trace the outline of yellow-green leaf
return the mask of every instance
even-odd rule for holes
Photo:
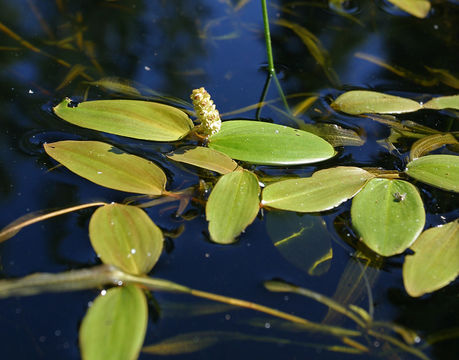
[[[234,171],[238,164],[228,156],[216,150],[206,147],[196,147],[192,148],[179,149],[167,156],[172,160],[189,164],[213,171],[224,174]]]
[[[92,141],[62,141],[43,145],[45,150],[50,156],[76,174],[102,186],[122,191],[152,195],[159,195],[163,192],[166,182],[166,177],[163,171],[152,162],[137,156],[129,154],[111,145],[102,142]]]
[[[162,251],[163,245],[163,236],[161,231],[143,210],[134,206],[117,204],[111,204],[100,207],[96,210],[91,218],[89,226],[89,233],[91,242],[94,249],[103,262],[107,264],[114,265],[124,271],[131,274],[142,275],[148,273],[156,263]]]
[[[238,170],[222,176],[218,181],[211,193],[206,206],[206,216],[209,223],[209,230],[212,241],[222,244],[234,243],[235,239],[247,226],[253,222],[259,210],[259,198],[260,188],[256,176],[252,173],[246,170]]]
[[[403,278],[406,290],[410,296],[416,297],[439,289],[445,286],[455,279],[459,273],[459,223],[457,219],[456,220],[444,225],[426,230],[421,235],[411,247],[415,254],[406,256],[403,268]]]
[[[420,157],[447,144],[459,145],[459,143],[453,135],[449,133],[444,134],[440,133],[441,134],[435,134],[428,136],[422,138],[416,141],[412,146],[410,152],[410,161],[411,161]]]
[[[262,205],[274,208],[299,212],[315,212],[328,210],[337,206],[355,195],[374,175],[358,167],[337,167],[318,171],[308,178],[290,179],[268,185],[263,191],[262,196]]]
[[[437,97],[432,99],[424,104],[424,108],[429,109],[441,110],[446,109],[452,109],[459,110],[459,95],[452,95],[454,96],[449,96]]]
[[[193,123],[184,112],[176,108],[163,104],[145,101],[133,100],[101,100],[82,102],[76,106],[72,106],[70,99],[67,98],[54,108],[54,112],[61,118],[75,125],[87,128],[138,139],[158,141],[173,141],[178,140],[187,135],[193,127]]]
[[[280,125],[255,121],[233,120],[223,122],[220,132],[209,137],[209,147],[225,154],[235,159],[257,164],[278,165],[291,165],[312,163],[324,160],[330,158],[336,154],[333,147],[327,142],[321,138],[308,132]]]
[[[144,341],[147,326],[148,312],[146,299],[144,293],[138,288],[133,286],[108,289],[105,294],[97,297],[85,316],[82,323],[79,334],[80,347],[83,360],[99,360],[103,359],[118,360],[135,360],[138,356]]]
[[[339,96],[331,105],[334,109],[348,114],[355,115],[367,113],[377,113],[381,114],[400,113],[413,112],[421,109],[423,107],[417,102],[410,99],[372,91],[358,90],[353,90],[345,93]]]
[[[377,178],[369,181],[353,200],[351,210],[352,223],[363,241],[370,249],[383,256],[392,256],[403,252],[412,244],[422,231],[425,223],[425,212],[422,200],[415,186],[405,181]]]
[[[387,0],[398,7],[404,11],[410,14],[419,18],[425,18],[430,10],[431,5],[428,0]]]
[[[410,176],[420,181],[436,187],[451,191],[459,192],[459,156],[453,155],[427,155],[414,160],[408,163],[405,172]]]

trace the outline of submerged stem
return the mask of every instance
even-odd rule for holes
[[[58,216],[87,208],[92,207],[107,205],[107,203],[103,202],[92,202],[94,203],[89,203],[70,207],[51,212],[46,214],[40,215],[36,215],[36,213],[31,213],[21,217],[16,220],[0,230],[0,243],[10,238],[19,232],[23,228],[38,222],[52,218]]]
[[[300,317],[293,315],[268,307],[256,303],[234,298],[211,293],[193,289],[192,288],[190,294],[199,297],[211,300],[225,303],[240,307],[246,308],[261,312],[280,318],[299,324],[312,331],[325,333],[337,336],[358,336],[362,334],[359,331],[346,329],[339,327],[315,323]]]
[[[103,285],[135,284],[151,291],[160,291],[181,293],[249,309],[260,312],[298,324],[302,325],[305,330],[326,334],[340,338],[342,342],[350,347],[346,347],[346,351],[363,352],[368,352],[368,347],[350,338],[364,335],[362,331],[321,324],[272,308],[248,301],[216,294],[194,289],[163,279],[128,274],[111,265],[102,265],[87,269],[73,270],[57,274],[43,273],[38,273],[16,280],[9,279],[0,281],[0,299],[12,296],[24,296],[35,295],[45,292],[51,292],[72,291],[92,288]],[[429,358],[419,349],[414,348],[391,336],[379,332],[370,328],[366,328],[365,333],[376,338],[383,339],[402,350],[410,353],[424,360]],[[316,293],[311,297],[320,302],[330,305],[322,296],[318,298]],[[340,346],[334,350],[343,351]]]

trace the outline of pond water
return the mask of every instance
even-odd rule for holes
[[[267,61],[260,1],[211,0],[75,1],[0,0],[1,59],[0,200],[1,227],[28,213],[97,201],[122,202],[130,194],[104,188],[83,179],[56,164],[43,150],[43,143],[69,139],[106,141],[154,161],[167,172],[169,191],[198,185],[200,176],[212,181],[210,175],[170,161],[163,155],[175,148],[177,144],[140,141],[79,128],[62,121],[50,109],[68,95],[77,101],[129,97],[119,91],[122,83],[189,101],[191,90],[204,86],[210,93],[224,119],[258,119],[298,128],[299,123],[332,123],[354,131],[366,139],[364,145],[338,147],[336,157],[318,164],[289,167],[247,166],[261,176],[309,175],[316,170],[341,165],[403,170],[413,138],[402,139],[395,150],[388,151],[390,126],[367,118],[347,115],[332,110],[329,103],[346,89],[368,89],[414,98],[421,101],[432,96],[458,94],[458,89],[441,82],[424,87],[414,75],[431,80],[429,69],[445,69],[458,76],[459,50],[459,5],[457,1],[435,0],[426,20],[413,17],[382,0],[345,1],[342,14],[329,7],[327,1],[274,1],[269,3],[274,59],[281,86],[292,108],[311,96],[318,96],[316,103],[294,119],[287,117],[274,82],[269,86],[265,99],[272,102],[258,111],[256,107],[234,114],[230,113],[261,101],[267,75]],[[166,250],[150,275],[199,289],[255,302],[319,322],[324,320],[353,330],[355,323],[327,312],[329,308],[304,296],[266,291],[263,281],[281,279],[330,297],[352,293],[345,290],[359,283],[349,302],[374,311],[374,319],[401,324],[417,332],[421,338],[421,349],[429,335],[459,327],[458,281],[432,294],[412,299],[403,288],[402,273],[403,255],[386,259],[379,268],[370,267],[360,284],[358,278],[362,267],[355,255],[358,240],[350,224],[351,200],[330,211],[312,215],[271,211],[263,211],[233,245],[217,245],[210,241],[203,205],[191,202],[180,217],[175,202],[146,209],[149,215],[166,234]],[[302,331],[287,323],[261,313],[230,307],[183,295],[155,292],[149,300],[150,313],[145,346],[181,334],[204,330],[220,337],[218,344],[196,352],[169,356],[175,359],[273,359],[418,358],[412,354],[390,350],[384,342],[372,341],[370,354],[352,355],[317,348],[336,344],[333,338]],[[102,289],[0,299],[0,320],[1,358],[6,359],[79,359],[78,330],[88,306]],[[0,245],[1,278],[16,278],[39,272],[56,273],[100,264],[88,239],[88,225],[93,209],[76,212],[30,226]],[[455,220],[459,215],[457,194],[418,184],[427,211],[426,228]],[[441,131],[458,131],[457,111],[423,111],[398,116]],[[314,247],[297,254],[282,254],[272,243],[303,228]],[[297,24],[309,30],[327,52],[322,67],[296,33],[281,21]],[[459,351],[457,337],[422,348],[427,356],[437,359],[455,359]],[[311,271],[315,260],[309,252],[332,248],[332,256]],[[367,59],[372,56],[389,65],[409,70],[401,76]],[[109,79],[119,88],[88,85],[101,79]],[[141,353],[141,360],[155,356]]]

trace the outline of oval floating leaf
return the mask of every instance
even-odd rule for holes
[[[163,171],[157,166],[150,161],[134,155],[129,154],[111,145],[102,142],[92,141],[62,141],[43,145],[45,150],[50,156],[76,174],[89,180],[95,183],[109,188],[129,192],[152,195],[159,195],[163,192],[166,182],[166,177]]]
[[[352,197],[364,186],[367,181],[375,176],[358,167],[336,167],[318,171],[308,178],[292,179],[282,181],[269,185],[263,190],[262,197],[262,204],[271,207],[279,209],[301,212],[314,212],[327,210],[335,207]]]
[[[409,162],[405,171],[408,175],[420,181],[436,187],[451,191],[459,192],[459,156],[451,155],[427,155]]]
[[[303,214],[300,216],[296,213],[280,211],[271,211],[266,214],[267,231],[276,248],[284,258],[295,266],[312,276],[317,276],[323,274],[329,270],[333,254],[330,239],[330,235],[326,227],[324,220],[319,216],[309,215]]]
[[[156,263],[162,251],[163,243],[163,236],[161,231],[143,210],[134,206],[117,204],[111,204],[100,207],[96,210],[91,218],[89,226],[89,232],[91,243],[94,249],[103,262],[107,264],[114,265],[124,271],[131,274],[142,275],[148,273]]]
[[[213,149],[206,147],[195,147],[191,148],[179,149],[167,157],[173,160],[189,164],[213,171],[224,174],[234,171],[238,165],[236,162],[226,155]]]
[[[276,165],[288,165],[305,164],[324,160],[333,157],[335,153],[333,147],[327,142],[321,138],[313,134],[301,130],[279,125],[255,121],[233,120],[231,121],[223,122],[220,132],[209,137],[209,147],[219,151],[235,159],[257,164]]]
[[[147,318],[148,314],[146,298],[143,292],[138,288],[134,286],[128,286],[109,289],[104,296],[99,295],[89,309],[83,320],[79,333],[81,354],[84,360],[98,360],[102,359],[121,360],[136,360],[143,344],[147,326]]]
[[[413,112],[421,109],[422,107],[419,103],[413,100],[405,98],[372,91],[354,90],[345,93],[339,96],[330,106],[334,109],[348,114],[355,115],[369,113],[389,114],[394,113],[400,113]]]
[[[459,110],[459,95],[454,95],[452,96],[447,96],[434,98],[424,104],[424,108],[429,109],[441,110],[446,109],[454,109]]]
[[[145,101],[133,100],[100,100],[83,102],[75,106],[71,106],[71,100],[67,98],[54,108],[54,112],[61,118],[68,122],[82,127],[106,132],[114,134],[138,139],[158,141],[173,141],[178,140],[187,135],[194,125],[187,115],[182,111],[176,108],[163,104]]]
[[[422,231],[425,221],[425,213],[422,200],[415,186],[405,181],[377,178],[369,181],[353,200],[351,210],[352,223],[363,241],[370,249],[383,256],[389,256],[401,253],[411,245]]]
[[[419,18],[425,18],[430,10],[431,5],[428,0],[387,0],[392,3],[404,11],[410,14]]]
[[[455,279],[459,273],[459,222],[456,220],[447,224],[424,231],[411,247],[415,254],[406,256],[403,268],[403,278],[406,290],[410,296],[416,297],[439,289],[445,286]]]
[[[235,239],[247,226],[253,222],[259,210],[259,198],[260,188],[256,176],[252,173],[246,170],[238,170],[222,176],[217,183],[210,195],[206,207],[206,216],[209,223],[209,230],[212,241],[222,244],[234,243]]]

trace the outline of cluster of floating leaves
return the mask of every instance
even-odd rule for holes
[[[266,213],[268,226],[279,229],[275,222],[287,223],[290,212],[315,213],[330,210],[351,199],[351,223],[365,246],[381,256],[399,255],[409,248],[415,253],[406,257],[403,267],[403,279],[406,290],[411,296],[420,296],[448,285],[459,274],[459,220],[425,230],[425,210],[417,187],[410,182],[414,180],[449,191],[459,192],[459,163],[457,155],[427,155],[432,151],[446,145],[457,145],[456,134],[434,132],[431,128],[414,144],[404,172],[346,166],[339,166],[321,170],[308,177],[276,180],[263,178],[243,166],[247,164],[280,166],[316,163],[336,156],[334,146],[361,145],[363,140],[350,131],[331,125],[317,126],[298,124],[302,130],[268,123],[243,120],[220,121],[219,113],[203,88],[194,91],[192,97],[200,126],[195,126],[183,109],[158,103],[135,100],[103,100],[74,103],[67,98],[54,108],[55,115],[75,125],[141,140],[174,142],[198,135],[201,146],[181,147],[166,156],[171,160],[199,167],[220,174],[205,205],[210,238],[218,244],[231,244],[253,222],[262,207]],[[383,323],[374,323],[371,314],[356,306],[344,306],[312,291],[281,282],[268,282],[264,285],[269,291],[294,293],[313,298],[354,321],[362,330],[353,330],[319,324],[256,304],[203,292],[164,280],[145,277],[155,265],[163,249],[163,232],[140,207],[126,204],[90,203],[34,218],[19,219],[1,231],[0,242],[10,238],[24,227],[53,216],[91,206],[99,207],[90,218],[89,231],[90,242],[104,265],[90,269],[58,274],[35,274],[22,279],[0,281],[0,296],[31,295],[44,291],[76,290],[105,284],[118,285],[98,296],[81,324],[80,339],[83,359],[111,358],[115,353],[119,359],[136,359],[141,348],[147,327],[148,311],[145,293],[140,288],[180,292],[257,310],[301,325],[303,330],[326,333],[340,339],[341,345],[323,346],[327,350],[354,353],[367,353],[369,348],[353,339],[362,335],[383,339],[421,358],[426,358],[423,353],[375,330],[385,326],[402,336],[408,345],[417,341],[407,329]],[[181,192],[167,191],[167,179],[163,170],[153,162],[126,152],[106,143],[94,141],[62,141],[44,145],[47,154],[76,174],[102,186],[152,197],[181,197]],[[342,94],[330,105],[334,110],[353,115],[364,115],[377,121],[394,124],[393,129],[406,136],[408,124],[374,114],[399,114],[427,109],[432,110],[459,109],[459,95],[436,97],[423,103],[408,98],[370,91],[355,90]],[[323,272],[333,255],[330,243],[318,242],[313,246],[317,251],[308,262],[294,258],[304,240],[302,233],[306,227],[322,228],[324,223],[312,221],[293,234],[274,234],[275,230],[269,232],[277,249],[290,261],[313,275]],[[234,333],[212,333],[184,334],[143,349],[152,354],[186,353],[209,346],[217,341],[230,339],[262,341],[266,339]],[[290,29],[301,38],[332,84],[338,85],[338,77],[330,66],[328,53],[317,38],[305,28],[282,19],[276,23]],[[431,8],[427,0],[388,0],[393,4],[419,18],[425,17]],[[140,91],[111,77],[88,83],[140,98]],[[305,110],[317,97],[311,96],[286,115],[297,121],[295,115]],[[329,0],[330,8],[351,18],[344,10],[344,1]],[[451,84],[452,78],[439,69],[428,69],[442,82]],[[74,66],[68,78],[86,74],[81,67]],[[178,99],[165,99],[181,106],[185,104]],[[203,340],[198,347],[194,340],[198,336]],[[241,0],[236,7],[243,7],[248,1]],[[279,344],[287,344],[289,340],[277,339]],[[399,69],[389,69],[403,76]]]
[[[422,232],[425,224],[425,211],[418,189],[408,181],[410,177],[425,183],[450,191],[459,192],[459,158],[455,155],[425,155],[430,151],[452,141],[450,137],[426,137],[416,148],[403,173],[347,166],[339,166],[321,170],[308,177],[274,181],[261,188],[260,180],[254,172],[243,168],[241,164],[293,165],[313,163],[331,158],[337,153],[328,142],[309,132],[269,123],[243,120],[224,121],[219,132],[205,130],[205,121],[199,127],[206,143],[200,146],[180,148],[168,155],[169,159],[221,173],[205,205],[211,240],[221,244],[232,244],[243,230],[253,222],[260,208],[307,213],[315,213],[332,209],[352,198],[351,217],[354,228],[366,246],[381,256],[397,255],[411,247],[416,253],[406,257],[403,273],[405,288],[410,295],[417,296],[439,289],[455,279],[459,270],[459,224],[458,220]],[[148,280],[142,276],[151,270],[162,252],[163,233],[141,208],[130,205],[94,203],[81,206],[100,206],[91,217],[89,233],[93,247],[103,263],[117,268],[104,269],[102,277],[95,277],[98,281],[118,284],[141,283],[153,289],[165,289],[170,291],[199,292],[157,279]],[[59,117],[73,124],[101,131],[152,141],[175,141],[195,134],[193,123],[182,110],[163,104],[134,100],[103,100],[84,102],[75,106],[68,98],[53,109]],[[162,169],[151,161],[125,152],[111,145],[96,141],[61,141],[44,145],[47,154],[76,174],[104,187],[150,196],[173,196],[174,192],[166,191],[167,179]],[[106,355],[93,340],[104,341],[94,324],[106,321],[121,323],[130,322],[139,334],[144,334],[146,327],[146,302],[144,293],[135,286],[111,289],[97,299],[82,323],[80,340],[84,358],[91,359]],[[374,92],[352,91],[337,98],[332,104],[333,108],[350,114],[373,113],[394,113],[419,110],[422,106],[412,100]],[[47,289],[62,288],[62,279],[34,275],[18,282],[2,284],[3,294],[33,294],[45,283]],[[332,256],[330,247],[325,246],[317,260],[307,266],[310,274],[318,271]],[[119,352],[130,358],[140,349],[142,336],[136,336],[136,342],[120,345]],[[34,221],[28,220],[12,223],[0,235],[3,241]],[[294,236],[274,243],[281,253],[295,263],[287,244]],[[437,108],[456,106],[456,96],[445,99],[432,100]],[[118,311],[101,311],[107,307],[123,307],[123,316],[135,315],[125,319],[106,319]]]

